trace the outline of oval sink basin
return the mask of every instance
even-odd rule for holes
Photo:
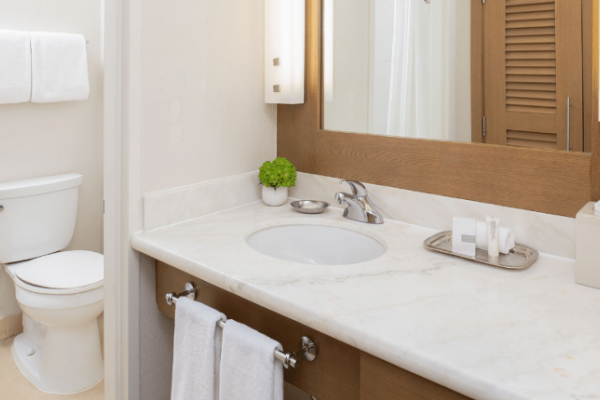
[[[264,254],[279,259],[313,265],[336,265],[353,264],[372,260],[384,254],[386,250],[385,246],[378,241],[368,236],[356,232],[341,228],[317,225],[286,225],[267,228],[256,232],[246,239],[247,245]]]

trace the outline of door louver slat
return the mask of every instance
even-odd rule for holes
[[[528,44],[530,48],[522,52],[514,52],[507,50],[505,54],[506,78],[506,110],[513,112],[530,112],[546,114],[556,114],[556,85],[546,86],[546,90],[538,91],[536,85],[556,82],[556,51],[546,51],[546,46],[539,46],[542,44],[556,46],[555,10],[555,2],[546,0],[541,2],[515,1],[507,1],[506,11],[505,42],[507,47],[516,44]],[[519,83],[523,85],[520,90],[516,91],[508,87],[508,83]],[[518,21],[518,28],[510,24]],[[539,21],[543,21],[543,26],[539,26]],[[508,140],[509,144],[514,141]]]
[[[519,131],[507,130],[507,144],[511,146],[533,148],[541,148],[555,150],[557,149],[557,135],[544,133]]]

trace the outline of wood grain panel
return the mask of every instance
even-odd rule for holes
[[[589,174],[585,172],[589,167],[590,155],[561,152],[557,153],[543,150],[534,150],[477,144],[470,144],[465,152],[465,144],[413,139],[400,140],[390,137],[380,137],[375,141],[371,135],[322,131],[319,136],[318,163],[320,174],[343,179],[354,179],[376,184],[459,198],[574,217],[590,196],[589,185]]]
[[[280,342],[286,352],[298,350],[301,336],[308,336],[317,342],[319,350],[318,357],[312,362],[300,361],[296,368],[285,371],[285,380],[297,387],[323,400],[359,400],[360,351],[356,349],[288,318],[273,312],[161,262],[156,261],[156,298],[159,310],[173,320],[176,308],[168,305],[165,300],[165,295],[170,292],[182,291],[186,282],[192,282],[199,289],[195,299],[222,312],[229,318],[245,324],[262,333]]]
[[[535,76],[535,80],[528,75],[520,75],[515,73],[507,74],[505,63],[506,52],[509,51],[509,46],[533,46],[537,48],[544,45],[537,44],[507,43],[504,37],[506,29],[505,24],[510,20],[506,17],[506,5],[503,1],[488,2],[483,6],[484,48],[483,54],[484,82],[483,93],[484,115],[486,119],[486,131],[485,144],[507,145],[506,130],[504,124],[506,120],[506,86],[508,82],[537,83],[552,83],[553,76],[539,75]]]
[[[361,353],[360,400],[389,400],[393,399],[412,400],[468,400],[469,398],[440,385],[388,363],[382,360],[365,353]]]
[[[320,1],[307,0],[307,48],[306,103],[302,105],[278,105],[278,154],[293,161],[300,171],[412,190],[572,217],[592,196],[592,184],[596,198],[600,198],[600,140],[594,135],[594,164],[591,155],[476,144],[455,143],[327,131],[321,128],[320,17]],[[541,53],[555,50],[555,44],[510,44],[505,47],[508,52],[530,51],[532,46]],[[532,81],[528,76],[511,75],[513,84],[554,84],[555,82],[542,79]],[[549,3],[547,1],[524,0],[516,1],[507,0],[507,6]],[[472,0],[472,13],[477,12],[481,0]],[[535,78],[551,78],[544,75]],[[489,1],[486,6],[496,3]]]

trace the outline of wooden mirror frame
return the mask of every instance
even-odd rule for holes
[[[332,131],[323,129],[322,67],[321,48],[321,0],[306,0],[306,58],[305,103],[300,105],[278,105],[278,156],[287,158],[302,172],[355,180],[381,185],[570,217],[574,217],[586,202],[600,199],[600,144],[598,114],[598,0],[582,0],[583,28],[584,85],[585,99],[593,102],[591,115],[585,115],[584,124],[588,124],[592,133],[592,154],[508,147],[488,144],[449,142]],[[478,12],[482,0],[472,0],[473,12]]]

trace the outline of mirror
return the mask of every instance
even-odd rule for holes
[[[593,104],[583,104],[583,73],[581,3],[567,0],[548,0],[543,2],[495,0],[482,5],[480,0],[323,0],[322,10],[323,92],[323,126],[325,130],[450,141],[487,143],[500,145],[558,150],[584,151],[586,141],[583,122],[584,108]]]

